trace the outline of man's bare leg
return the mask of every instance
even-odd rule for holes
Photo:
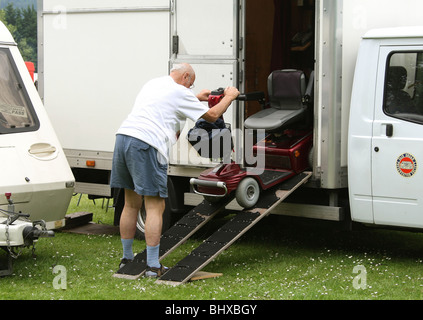
[[[145,196],[145,207],[147,215],[145,226],[145,234],[147,249],[147,266],[155,268],[160,268],[159,255],[160,240],[162,231],[163,217],[163,213],[165,209],[165,199],[159,197]]]
[[[145,207],[147,215],[145,226],[145,232],[146,244],[149,246],[156,246],[160,243],[160,239],[162,230],[163,218],[163,213],[165,209],[165,199],[159,197],[145,196]]]
[[[138,214],[140,209],[142,205],[143,200],[142,196],[138,194],[131,190],[125,189],[125,204],[121,215],[120,222],[120,230],[121,238],[123,249],[123,259],[132,260],[133,258],[133,253],[132,246],[135,235],[136,229],[136,223]]]

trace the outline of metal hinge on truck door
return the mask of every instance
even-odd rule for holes
[[[174,37],[173,35],[172,42],[172,53],[174,54],[178,54],[179,52],[179,36],[175,35]]]
[[[242,51],[244,46],[244,38],[242,37],[240,37],[239,42],[239,50]]]

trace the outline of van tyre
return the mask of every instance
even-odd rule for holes
[[[236,200],[238,204],[242,207],[246,209],[253,207],[257,202],[259,198],[260,194],[260,188],[258,182],[254,178],[248,177],[241,181],[236,191]]]

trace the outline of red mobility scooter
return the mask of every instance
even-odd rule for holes
[[[264,163],[242,164],[224,160],[220,165],[205,171],[197,179],[193,178],[190,182],[195,193],[202,195],[210,202],[216,202],[234,193],[237,201],[240,206],[247,209],[253,207],[258,201],[261,191],[269,189],[289,179],[310,167],[309,161],[313,143],[313,101],[312,103],[314,78],[312,72],[307,86],[305,74],[301,71],[295,70],[279,70],[273,72],[268,79],[268,91],[269,101],[263,110],[250,117],[244,122],[245,134],[250,134],[259,130],[266,132],[265,138],[257,142],[251,150],[244,150],[257,159],[261,155],[265,159]],[[239,100],[249,101],[253,100],[264,101],[264,92],[253,93],[240,95]],[[218,103],[223,96],[222,91],[216,91],[209,98],[209,106],[212,107]],[[209,133],[209,149],[206,156],[211,154],[211,146],[222,141]],[[219,155],[227,158],[232,150],[221,146],[212,150],[219,150]],[[230,128],[221,126],[224,134],[230,133]]]

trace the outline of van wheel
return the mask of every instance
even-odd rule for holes
[[[253,207],[257,202],[259,198],[260,194],[260,188],[258,182],[254,178],[248,177],[241,181],[236,191],[236,200],[238,204],[242,207],[246,209]]]

